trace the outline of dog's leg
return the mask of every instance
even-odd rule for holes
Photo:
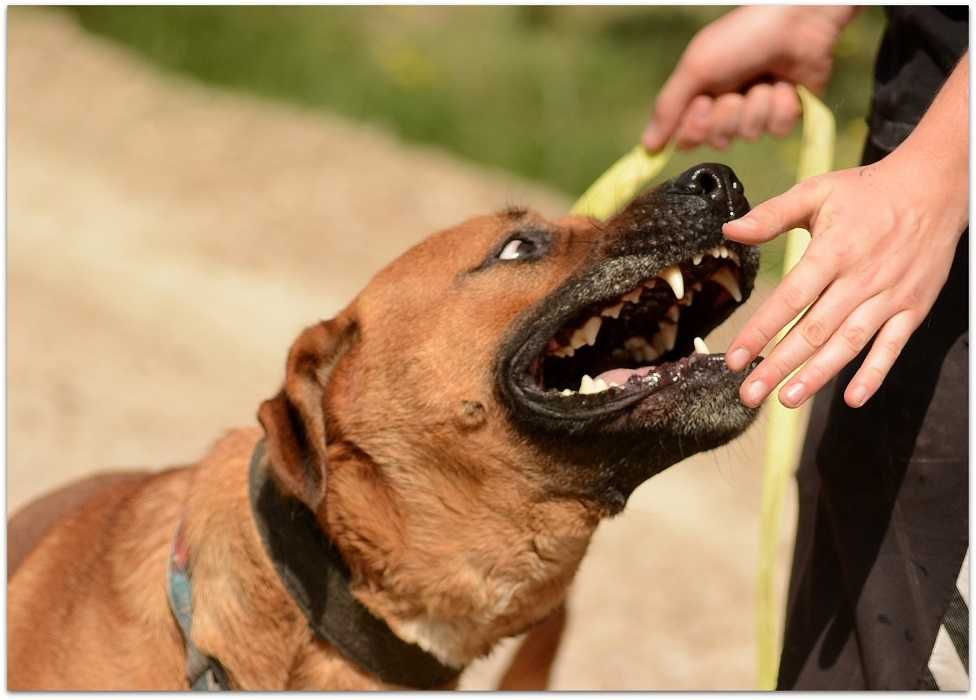
[[[565,626],[567,611],[564,602],[539,624],[530,630],[517,651],[498,686],[498,690],[518,690],[523,691],[547,689],[553,663],[557,654]]]

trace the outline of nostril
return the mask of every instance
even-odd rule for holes
[[[702,194],[709,195],[720,188],[721,184],[717,176],[706,170],[700,170],[693,178],[693,182]]]

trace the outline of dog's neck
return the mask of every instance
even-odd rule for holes
[[[262,440],[255,448],[250,465],[249,488],[252,514],[266,551],[283,583],[317,635],[340,649],[345,656],[386,683],[398,686],[426,689],[442,686],[454,680],[460,674],[461,666],[448,666],[428,651],[397,636],[384,621],[368,610],[351,592],[349,569],[336,547],[323,530],[312,511],[296,499],[286,495],[274,480],[268,467],[265,448]]]
[[[518,471],[484,470],[474,465],[444,464],[435,469],[402,463],[379,466],[361,449],[337,444],[329,454],[330,472],[324,520],[353,570],[354,593],[372,610],[386,619],[399,636],[433,653],[442,662],[459,668],[490,652],[501,639],[522,633],[561,604],[599,520],[599,513],[575,499],[561,499],[532,492],[529,479],[521,479]],[[478,461],[491,458],[479,451]]]
[[[460,513],[484,521],[480,544],[471,538],[472,529],[454,533],[441,527],[439,539],[426,548],[402,541],[404,527],[397,508],[373,490],[363,469],[336,463],[328,499],[330,532],[352,570],[352,593],[404,640],[431,652],[444,664],[461,668],[492,649],[502,638],[521,633],[561,603],[597,521],[578,504],[545,502],[533,507],[529,529],[511,529],[514,520],[485,502],[485,513]],[[187,507],[187,538],[193,554],[194,598],[210,602],[194,610],[193,638],[203,651],[220,659],[239,688],[332,689],[360,690],[389,688],[313,634],[299,605],[281,582],[252,519],[239,517],[249,510],[247,463],[258,437],[254,431],[228,435],[196,472],[199,487],[191,489]]]

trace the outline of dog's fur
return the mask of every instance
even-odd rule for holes
[[[404,639],[416,643],[450,665],[462,666],[490,650],[497,641],[542,623],[503,682],[503,687],[535,687],[545,682],[563,623],[565,594],[600,518],[617,511],[636,484],[681,456],[728,439],[750,419],[734,398],[739,375],[725,376],[721,392],[709,391],[709,411],[722,413],[729,429],[662,456],[641,478],[629,467],[622,486],[613,486],[612,464],[566,477],[567,443],[556,450],[518,422],[496,385],[501,352],[521,319],[618,247],[625,236],[650,236],[634,222],[664,210],[646,197],[605,228],[580,217],[551,222],[519,209],[477,218],[427,239],[387,266],[336,318],[306,328],[290,349],[284,389],[259,408],[262,429],[246,428],[227,433],[198,464],[150,474],[110,477],[50,496],[11,521],[8,602],[8,686],[12,689],[185,689],[184,644],[167,602],[165,574],[174,534],[181,520],[192,557],[195,644],[224,665],[235,689],[370,689],[384,687],[312,633],[297,605],[285,591],[258,536],[248,502],[248,462],[257,441],[266,434],[271,474],[283,490],[310,507],[349,565],[354,595]],[[517,229],[546,229],[552,236],[552,250],[534,263],[492,264],[500,243]],[[676,405],[667,420],[702,421],[692,409]],[[671,445],[656,433],[650,444]],[[601,481],[600,489],[589,488],[584,480]],[[582,448],[580,460],[596,459]]]

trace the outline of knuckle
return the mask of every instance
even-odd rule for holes
[[[898,357],[903,347],[903,343],[901,339],[889,338],[881,342],[879,349],[884,357],[888,360],[891,361]]]
[[[808,344],[815,348],[822,346],[826,339],[826,328],[823,323],[816,319],[811,319],[801,324],[800,331],[802,336]]]
[[[841,333],[842,338],[851,350],[857,353],[863,348],[867,341],[867,332],[865,328],[857,324],[846,324]]]
[[[814,386],[818,387],[826,384],[830,377],[830,373],[827,367],[819,362],[814,361],[807,364],[803,371],[806,382],[809,386]]]
[[[864,366],[863,380],[864,380],[866,384],[876,387],[881,385],[886,375],[886,373],[882,367],[875,365]]]
[[[790,374],[794,368],[789,366],[780,357],[772,356],[766,360],[767,368],[765,373],[771,385],[777,384]]]
[[[805,306],[805,296],[802,289],[794,282],[787,281],[782,284],[780,289],[782,302],[794,316],[802,311]]]

